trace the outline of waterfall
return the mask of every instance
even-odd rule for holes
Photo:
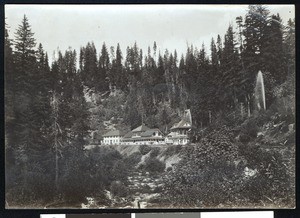
[[[263,75],[261,71],[259,71],[257,75],[255,90],[254,95],[255,93],[255,107],[258,111],[264,109],[264,110],[266,109],[265,94],[265,90],[263,78]]]

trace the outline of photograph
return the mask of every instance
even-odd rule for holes
[[[5,4],[4,9],[4,49],[5,209],[98,209],[102,211],[109,209],[132,210],[161,209],[294,209],[296,205],[295,151],[296,147],[296,115],[295,18],[295,5],[261,5],[151,4]]]

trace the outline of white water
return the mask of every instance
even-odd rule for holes
[[[258,110],[264,109],[265,111],[266,107],[265,94],[265,89],[264,84],[263,75],[261,71],[259,71],[257,75],[255,90],[255,106],[257,109]]]

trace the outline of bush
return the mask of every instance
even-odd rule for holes
[[[144,169],[145,170],[151,172],[163,172],[165,168],[165,163],[162,162],[155,158],[150,158],[145,162]]]
[[[128,167],[132,167],[138,163],[139,163],[142,157],[141,153],[139,152],[135,152],[133,153],[127,157],[126,157],[124,161],[127,165]]]
[[[127,180],[128,172],[128,168],[123,160],[119,160],[117,161],[116,161],[112,168],[112,170],[111,174],[112,174],[114,179],[116,180],[125,181]]]
[[[85,163],[86,165],[87,161],[83,155],[75,156],[75,155],[68,158],[63,169],[61,169],[59,181],[59,193],[61,193],[64,198],[65,202],[70,202],[79,203],[85,200],[86,196],[88,196],[90,192],[91,189],[90,176],[87,170],[82,170],[86,168]]]
[[[292,196],[293,191],[290,187],[292,182],[287,172],[288,170],[284,163],[282,156],[278,152],[269,150],[269,151],[263,149],[256,146],[249,146],[249,148],[243,150],[243,153],[250,166],[258,170],[259,174],[255,177],[250,180],[245,181],[241,190],[241,195],[249,198],[254,202],[259,202],[260,200],[269,201],[267,198],[272,199],[274,202],[280,199],[287,199]]]
[[[128,188],[120,181],[113,181],[111,184],[110,189],[111,193],[115,196],[122,197],[126,197],[128,193]]]
[[[174,169],[171,167],[169,167],[165,170],[168,171],[172,171]]]
[[[251,119],[246,121],[241,125],[240,130],[240,135],[244,141],[248,142],[249,141],[253,138],[256,138],[257,136],[258,131],[259,133],[259,128],[257,124],[255,119]]]
[[[160,149],[157,147],[153,147],[155,148],[152,148],[150,155],[151,158],[157,157],[159,153]]]
[[[140,153],[143,155],[145,155],[151,151],[151,147],[148,147],[150,146],[143,144],[145,145],[141,145],[139,148]]]
[[[176,155],[176,154],[180,153],[180,152],[182,149],[182,145],[172,145],[168,147],[164,152],[165,155],[168,156]]]

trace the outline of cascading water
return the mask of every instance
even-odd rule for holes
[[[255,107],[258,111],[264,109],[264,110],[266,109],[265,94],[265,90],[263,78],[263,75],[261,71],[259,71],[257,75],[255,90]]]

